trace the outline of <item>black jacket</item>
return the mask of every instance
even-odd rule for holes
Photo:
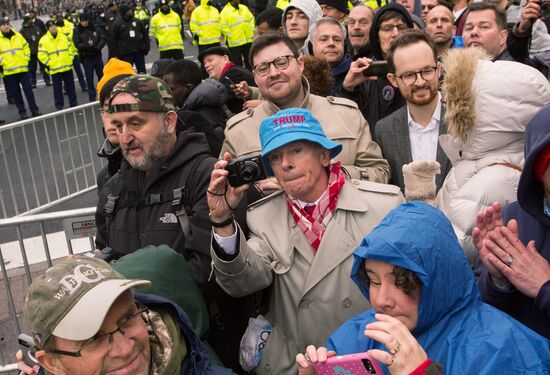
[[[101,51],[104,46],[106,41],[102,33],[94,27],[89,25],[90,26],[84,27],[80,24],[75,27],[73,35],[73,40],[74,44],[78,50],[80,59],[91,58],[101,55]]]
[[[38,47],[39,41],[43,34],[38,26],[34,24],[30,24],[28,25],[23,25],[20,32],[23,36],[29,45],[31,54],[38,54]]]
[[[194,88],[184,101],[182,109],[201,113],[214,127],[224,129],[227,118],[226,112],[224,111],[223,107],[226,101],[227,93],[225,87],[219,82],[213,79],[206,79]]]
[[[141,21],[134,18],[126,19],[121,17],[113,26],[113,38],[116,46],[117,56],[121,56],[136,52],[142,52],[147,55],[150,47],[149,42],[148,32]]]
[[[178,116],[177,132],[183,131],[192,132],[199,132],[204,134],[210,149],[210,154],[217,158],[220,153],[224,137],[223,128],[214,128],[213,124],[204,116],[199,112],[187,110],[180,110],[176,111]]]
[[[242,112],[243,108],[244,101],[236,96],[230,86],[232,82],[236,84],[242,81],[246,81],[249,86],[256,86],[252,73],[245,68],[239,66],[233,65],[221,76],[220,80],[226,88],[227,93],[226,104],[230,111],[234,114]]]
[[[97,214],[105,219],[107,225],[102,228],[97,226],[97,242],[110,246],[118,257],[149,245],[166,244],[184,255],[189,262],[194,279],[199,282],[205,282],[210,272],[210,245],[211,227],[208,215],[209,211],[207,203],[206,190],[210,180],[210,175],[216,159],[208,155],[210,150],[203,135],[199,133],[189,133],[183,132],[178,134],[177,140],[172,152],[147,174],[131,167],[129,163],[123,160],[120,171],[105,184],[99,194]],[[152,204],[143,202],[134,206],[128,205],[124,207],[124,201],[149,197],[149,202],[156,193],[161,200],[171,197],[173,190],[186,183],[181,176],[188,175],[194,160],[199,157],[203,158],[196,167],[196,171],[188,177],[184,202],[189,206],[190,238],[185,238],[170,199],[157,204]],[[114,214],[110,216],[104,210],[109,194],[120,195]]]

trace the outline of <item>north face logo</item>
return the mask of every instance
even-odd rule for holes
[[[161,217],[159,218],[160,222],[165,223],[163,224],[176,223],[178,222],[176,215],[173,213],[166,213]]]

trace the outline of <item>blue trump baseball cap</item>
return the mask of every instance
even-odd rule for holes
[[[260,137],[262,149],[262,158],[266,174],[272,176],[273,172],[269,164],[268,154],[277,149],[290,143],[298,141],[306,141],[315,143],[330,151],[331,159],[337,156],[342,151],[342,145],[327,138],[327,137],[318,121],[309,110],[300,108],[290,108],[277,112],[275,115],[265,118],[260,125]]]

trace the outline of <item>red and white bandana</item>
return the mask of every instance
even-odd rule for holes
[[[300,205],[297,200],[286,195],[287,203],[288,207],[293,218],[296,223],[300,228],[313,248],[315,253],[319,246],[323,235],[326,228],[323,222],[325,218],[329,218],[334,210],[337,202],[340,191],[345,182],[345,175],[340,168],[341,162],[330,165],[329,179],[327,188],[320,198],[318,203],[313,211],[312,215],[309,215]]]

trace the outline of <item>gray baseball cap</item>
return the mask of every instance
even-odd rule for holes
[[[43,349],[45,343],[51,335],[69,340],[77,341],[89,339],[98,332],[107,314],[115,300],[123,293],[133,287],[142,286],[149,286],[150,282],[146,280],[130,280],[113,270],[111,266],[102,260],[85,256],[64,259],[47,270],[44,275],[34,279],[29,289],[24,306],[24,316],[28,326],[31,331],[35,344],[39,349]]]

